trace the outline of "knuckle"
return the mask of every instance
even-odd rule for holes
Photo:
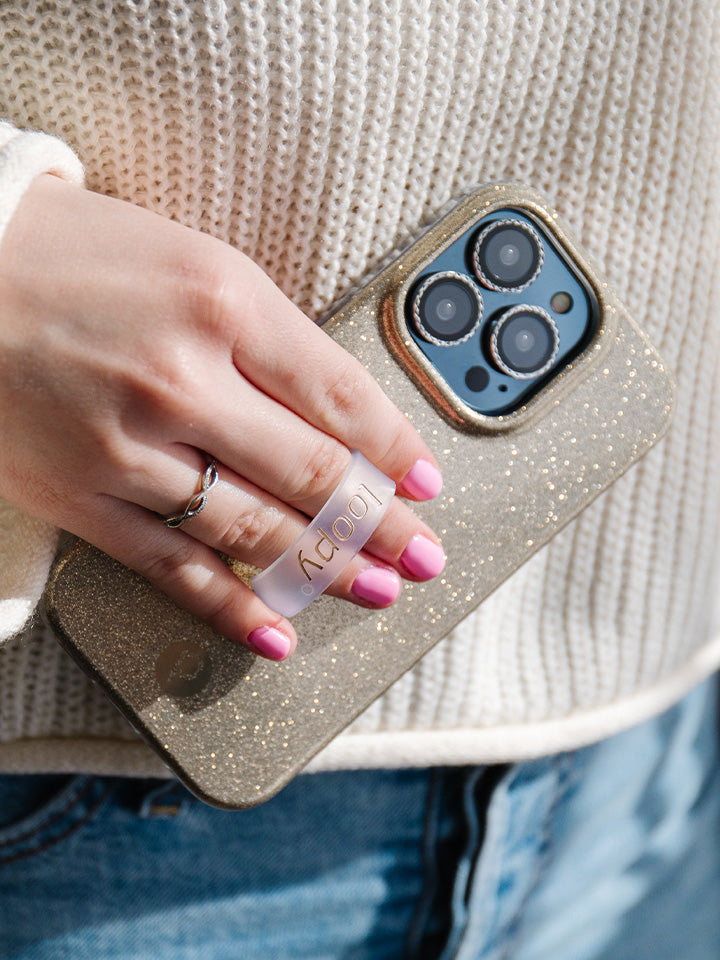
[[[347,466],[348,457],[347,450],[337,442],[329,441],[320,444],[313,452],[299,475],[299,480],[289,499],[296,501],[303,500],[327,489],[333,489]]]
[[[140,466],[134,454],[134,446],[129,442],[122,429],[113,423],[104,423],[96,424],[89,422],[86,427],[87,433],[81,450],[75,461],[75,470],[81,469],[83,477],[95,485],[104,486],[108,477],[120,477],[134,481],[141,473]]]
[[[238,297],[236,286],[236,280],[225,271],[215,268],[206,280],[200,301],[201,308],[197,316],[198,321],[207,329],[223,338],[231,326],[231,321],[235,314]]]
[[[352,364],[348,364],[325,384],[325,407],[334,419],[338,418],[347,422],[353,422],[366,410],[368,399],[368,392],[367,375],[361,366],[356,367]]]
[[[249,294],[248,286],[243,280],[242,263],[235,262],[221,243],[219,248],[212,247],[211,255],[200,256],[193,267],[184,269],[181,286],[182,307],[193,325],[224,341],[233,340],[241,305],[246,304]]]
[[[211,595],[205,595],[203,615],[209,623],[221,631],[226,625],[237,621],[238,605],[238,597],[234,590],[222,589]]]
[[[220,549],[234,556],[257,552],[262,546],[269,531],[269,524],[266,510],[261,507],[256,507],[234,517],[220,538]]]
[[[407,457],[410,449],[409,438],[414,429],[398,410],[396,418],[388,417],[386,421],[386,425],[384,430],[385,442],[379,458],[381,462],[391,464],[403,462]]]
[[[197,390],[197,378],[193,377],[187,357],[187,343],[166,344],[163,350],[147,356],[142,368],[126,372],[122,389],[125,400],[125,407],[129,416],[142,422],[157,421],[163,422],[167,419],[185,416],[187,411],[192,408],[193,398]]]
[[[161,554],[155,554],[146,559],[143,565],[142,573],[153,583],[162,586],[178,584],[183,580],[185,572],[192,561],[195,553],[195,548],[190,538],[184,536],[178,539],[172,550]]]

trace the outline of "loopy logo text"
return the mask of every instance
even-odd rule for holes
[[[312,581],[313,568],[318,571],[323,569],[328,564],[339,549],[339,544],[349,539],[355,530],[355,522],[363,519],[370,508],[370,497],[378,504],[382,505],[382,501],[369,489],[365,483],[360,483],[358,490],[348,501],[345,513],[341,513],[333,522],[328,533],[319,526],[318,531],[320,536],[309,556],[305,556],[302,549],[298,551],[298,562],[301,570],[308,581]]]

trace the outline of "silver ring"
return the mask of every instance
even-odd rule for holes
[[[179,528],[188,520],[200,514],[206,505],[209,490],[216,484],[219,478],[217,468],[217,462],[215,458],[211,458],[200,477],[200,490],[189,500],[182,513],[170,515],[162,517],[163,523],[170,528]]]

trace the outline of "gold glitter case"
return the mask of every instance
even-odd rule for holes
[[[57,563],[46,596],[48,615],[65,648],[104,689],[138,731],[195,794],[210,803],[229,808],[248,807],[271,797],[311,758],[513,572],[652,446],[668,426],[673,400],[673,381],[653,348],[556,215],[533,190],[513,183],[483,186],[463,200],[352,297],[327,322],[325,330],[367,367],[397,406],[405,410],[437,457],[446,485],[437,500],[414,507],[442,538],[449,560],[442,576],[426,584],[407,583],[394,607],[377,613],[325,595],[293,619],[300,639],[296,653],[286,663],[270,663],[215,634],[130,571],[87,544],[78,543]],[[410,336],[404,320],[403,300],[421,270],[482,216],[507,207],[527,212],[583,275],[599,305],[599,323],[591,343],[549,385],[519,409],[502,417],[485,417],[452,398]]]

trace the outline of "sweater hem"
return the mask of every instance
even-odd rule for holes
[[[719,634],[706,644],[679,670],[649,687],[608,705],[577,712],[565,717],[486,728],[458,728],[428,731],[384,731],[369,733],[344,732],[322,750],[303,770],[308,773],[355,769],[474,765],[517,762],[581,748],[618,734],[667,710],[699,683],[711,676],[720,667],[720,638]],[[170,778],[174,775],[143,741],[92,737],[55,738],[45,737],[20,739],[0,744],[0,773],[79,773],[105,775]]]

